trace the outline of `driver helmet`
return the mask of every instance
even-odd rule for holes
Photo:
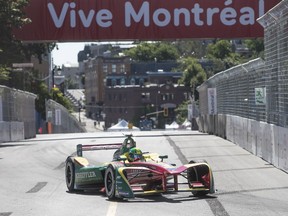
[[[128,157],[127,157],[130,162],[141,161],[143,159],[143,155],[141,150],[139,148],[133,147],[135,148],[131,148],[129,151]]]

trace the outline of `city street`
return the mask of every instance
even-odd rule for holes
[[[138,147],[144,151],[157,152],[169,156],[167,162],[174,163],[178,166],[188,162],[193,159],[206,159],[213,169],[217,193],[203,198],[194,197],[190,192],[166,194],[158,196],[139,196],[134,199],[115,202],[109,201],[101,192],[68,193],[65,182],[64,169],[66,157],[75,153],[77,143],[89,144],[122,142],[124,138],[123,132],[97,132],[93,133],[41,135],[33,139],[15,143],[0,143],[0,216],[21,216],[25,215],[34,216],[62,216],[105,215],[109,216],[144,215],[169,215],[226,216],[258,215],[265,216],[285,215],[288,211],[288,174],[275,168],[266,162],[228,141],[215,136],[204,134],[194,131],[182,131],[165,131],[133,132]],[[108,162],[112,159],[113,149],[99,152],[85,152],[85,156],[93,163]]]

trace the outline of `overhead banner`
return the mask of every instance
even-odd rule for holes
[[[263,15],[267,11],[276,5],[281,0],[146,0],[72,0],[30,0],[30,4],[26,9],[26,14],[33,21],[20,29],[15,30],[16,37],[21,40],[30,41],[81,41],[104,40],[152,40],[171,39],[206,38],[248,38],[263,37],[263,28],[257,23],[256,19]]]

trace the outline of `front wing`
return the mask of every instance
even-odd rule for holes
[[[115,196],[121,198],[134,198],[136,194],[152,194],[174,192],[191,192],[196,195],[197,194],[205,195],[209,193],[211,194],[215,193],[213,175],[210,166],[206,163],[195,163],[181,166],[177,168],[169,169],[163,169],[157,170],[157,166],[151,166],[145,167],[142,163],[142,166],[129,166],[119,167],[115,169],[116,183],[116,187]]]

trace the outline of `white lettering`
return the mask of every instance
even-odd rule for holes
[[[174,21],[175,26],[179,26],[180,24],[180,15],[183,14],[184,16],[185,26],[189,26],[190,24],[190,14],[189,10],[185,9],[186,8],[182,8],[180,9],[176,9],[174,10],[175,14],[174,12],[175,16]]]
[[[170,23],[171,17],[171,16],[168,10],[161,8],[163,9],[159,9],[154,12],[153,16],[153,20],[156,25],[162,27],[166,26]],[[161,17],[161,13],[164,17],[164,18],[162,22],[159,18],[160,15]]]
[[[219,23],[225,26],[242,25],[254,25],[257,15],[262,16],[265,11],[265,0],[258,0],[258,8],[248,7],[250,6],[234,7],[231,6],[239,4],[233,4],[233,0],[224,0],[224,7],[205,8],[201,7],[201,3],[191,3],[191,8],[174,8],[174,9],[162,7],[154,8],[156,4],[153,4],[153,9],[148,1],[143,1],[141,5],[137,4],[137,11],[133,5],[133,1],[129,1],[125,2],[124,12],[125,21],[124,19],[125,27],[130,27],[134,24],[143,24],[145,28],[154,25],[160,27],[165,27],[170,25],[179,26],[212,26],[217,19],[217,23]],[[107,28],[112,26],[113,13],[107,9],[95,10],[97,9],[91,9],[87,11],[83,9],[78,9],[76,2],[65,2],[60,9],[55,7],[53,3],[49,2],[47,5],[51,18],[56,28],[62,28],[64,24],[68,24],[70,28],[75,28],[81,25],[86,28],[93,27],[96,25],[103,28]]]
[[[224,25],[230,26],[235,24],[236,22],[237,13],[234,8],[229,7],[228,8],[224,8],[221,12],[220,15],[220,19]]]
[[[240,10],[240,11],[242,14],[239,20],[242,25],[253,25],[255,22],[255,14],[253,9],[249,7],[245,7]]]
[[[204,25],[204,22],[200,20],[200,14],[203,13],[204,10],[201,8],[200,7],[200,6],[197,2],[194,6],[194,7],[191,11],[194,15],[194,21],[196,25],[200,26]]]
[[[126,2],[125,5],[125,25],[126,27],[130,27],[131,25],[131,16],[135,22],[136,20],[136,23],[140,22],[140,21],[144,15],[144,26],[146,26],[146,27],[150,25],[149,16],[149,3],[147,2],[143,2],[143,3],[137,15],[136,13],[131,3],[132,2]]]
[[[90,10],[88,16],[86,17],[84,12],[83,10],[79,10],[79,12],[78,13],[80,18],[82,22],[84,27],[88,28],[90,26],[95,13],[95,11],[94,10]]]
[[[210,26],[213,24],[213,15],[218,13],[220,12],[219,8],[208,8],[207,11],[207,25]]]
[[[77,27],[76,26],[76,15],[75,10],[71,10],[70,13],[70,26],[73,28]],[[77,6],[76,5],[73,1],[71,4],[70,2],[70,8],[73,9]]]
[[[265,6],[264,0],[259,0],[259,17],[263,16],[265,14],[265,10],[264,7],[265,9],[264,4]]]
[[[74,29],[77,25],[77,13],[81,22],[80,22],[83,26],[87,28],[91,26],[93,19],[94,15],[95,16],[95,20],[97,25],[104,28],[110,27],[112,24],[112,19],[113,17],[111,11],[110,11],[106,9],[102,9],[97,12],[94,10],[92,8],[86,16],[85,13],[81,8],[78,12],[74,9],[76,8],[76,3],[74,2],[69,3],[71,4],[65,3],[63,5],[59,17],[57,14],[53,4],[52,3],[48,3],[48,9],[55,26],[58,28],[62,28],[65,19],[68,18],[70,22],[70,27]],[[69,7],[70,9],[69,14],[68,12]],[[68,13],[69,15],[67,16]]]
[[[67,13],[69,5],[68,3],[64,3],[60,14],[60,17],[57,16],[55,9],[52,3],[48,3],[48,7],[49,11],[54,23],[57,28],[61,28],[62,26]]]
[[[110,27],[112,24],[112,20],[111,22],[113,15],[112,17],[112,13],[108,10],[102,9],[104,10],[100,10],[97,14],[96,17],[96,21],[100,27]]]

